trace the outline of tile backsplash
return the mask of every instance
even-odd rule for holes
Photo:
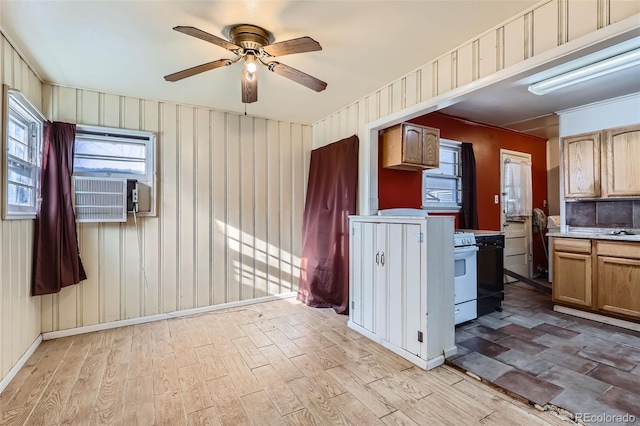
[[[566,202],[566,222],[568,226],[604,228],[640,228],[640,200],[621,200],[617,201],[608,200],[590,201]]]

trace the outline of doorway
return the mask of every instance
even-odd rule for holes
[[[505,236],[504,261],[504,268],[514,272],[527,278],[532,278],[532,234],[531,224],[532,202],[531,159],[531,154],[501,149],[500,154],[501,180],[501,228]],[[512,282],[516,279],[505,275],[505,282]]]

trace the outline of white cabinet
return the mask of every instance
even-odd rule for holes
[[[444,357],[455,353],[454,333],[453,268],[454,263],[453,244],[453,217],[433,217],[412,219],[374,216],[351,216],[350,221],[350,313],[349,326],[423,368],[432,368],[444,362]]]

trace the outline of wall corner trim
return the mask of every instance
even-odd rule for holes
[[[4,391],[11,381],[17,374],[26,363],[31,356],[43,340],[42,335],[39,335],[31,345],[14,366],[10,369],[8,373],[0,382],[0,394]]]
[[[183,310],[166,313],[147,316],[124,320],[120,320],[111,322],[56,331],[43,333],[42,340],[48,340],[77,335],[98,331],[163,320],[174,318],[179,318],[194,315],[239,307],[266,302],[296,297],[297,292],[290,292],[281,294],[240,301]]]

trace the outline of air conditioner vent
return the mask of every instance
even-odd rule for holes
[[[77,222],[126,222],[127,214],[127,179],[100,178],[73,176],[75,213]]]

